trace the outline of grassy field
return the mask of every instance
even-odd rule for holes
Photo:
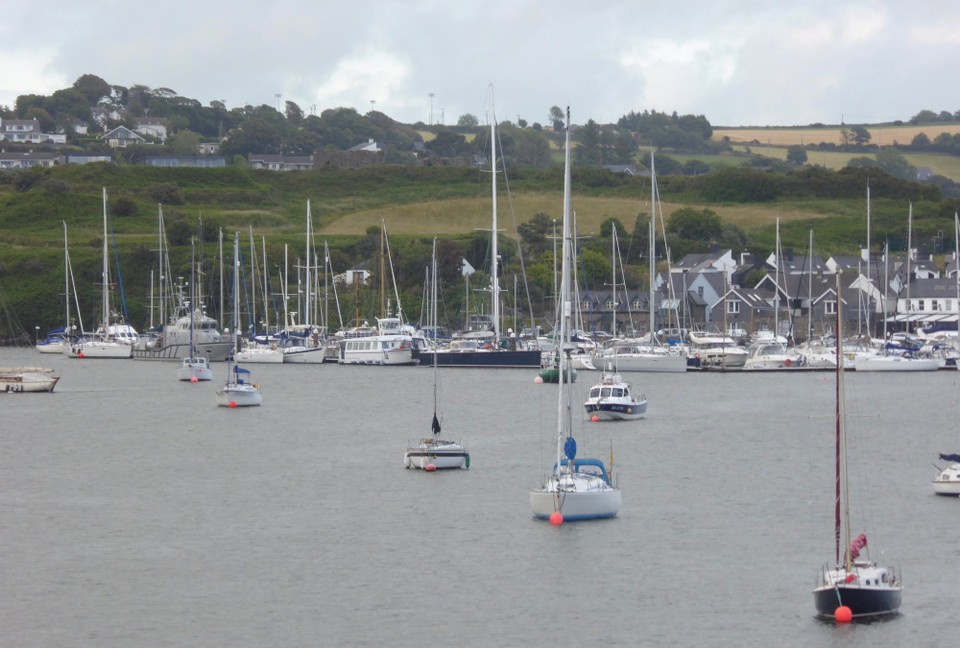
[[[719,141],[729,138],[731,144],[749,144],[756,143],[769,146],[813,145],[823,143],[842,145],[841,130],[839,126],[821,128],[805,127],[788,128],[784,127],[749,128],[714,128],[713,139]],[[924,133],[932,140],[941,133],[946,132],[952,135],[960,133],[960,124],[942,124],[890,126],[866,126],[871,136],[871,144],[880,145],[909,144],[917,134]]]
[[[960,157],[933,153],[905,153],[904,156],[910,164],[916,167],[929,167],[934,173],[951,179],[960,183]],[[851,159],[863,155],[844,152],[829,151],[807,150],[807,163],[834,170],[844,168]],[[746,152],[749,147],[750,152],[756,155],[761,155],[782,160],[786,159],[788,148],[780,146],[760,146],[734,145],[734,151]],[[724,158],[731,163],[736,163],[739,158]],[[715,156],[720,160],[724,160],[723,156]],[[712,159],[709,163],[713,164]]]

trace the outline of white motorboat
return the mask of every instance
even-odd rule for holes
[[[392,365],[411,365],[417,362],[413,355],[413,339],[410,328],[404,325],[398,317],[377,318],[377,334],[360,337],[349,337],[341,340],[339,364]]]
[[[725,335],[690,331],[689,335],[690,349],[691,355],[699,358],[701,369],[735,370],[743,368],[748,355],[747,350],[736,343],[733,338]]]
[[[960,496],[960,454],[945,454],[941,453],[939,456],[941,460],[949,461],[951,463],[945,468],[937,467],[937,473],[933,481],[933,489],[935,494],[945,496]]]
[[[0,367],[0,393],[52,392],[60,377],[53,369],[38,367]]]
[[[625,382],[619,374],[605,373],[597,384],[591,387],[588,398],[585,403],[586,410],[591,419],[596,421],[605,420],[632,420],[640,418],[646,413],[648,402],[645,394],[635,395],[629,383]]]
[[[857,359],[855,366],[856,371],[886,372],[907,371],[938,371],[941,364],[939,358],[921,358],[903,355],[878,355]]]
[[[779,342],[756,344],[747,350],[748,354],[743,366],[743,370],[770,370],[793,369],[802,366],[802,357],[794,350]]]
[[[615,517],[621,508],[622,494],[601,460],[577,458],[577,444],[573,436],[571,409],[572,381],[563,381],[558,388],[557,422],[557,445],[556,462],[551,473],[545,477],[541,485],[530,492],[530,504],[534,516],[539,519],[546,519],[555,525],[568,521]],[[573,307],[571,300],[571,262],[573,247],[570,188],[571,181],[570,121],[568,109],[566,134],[563,221],[563,244],[560,292],[562,303],[560,322],[561,350],[569,345]],[[560,354],[558,370],[564,371],[569,360],[565,352]]]

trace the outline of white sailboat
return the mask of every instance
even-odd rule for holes
[[[103,226],[100,324],[96,333],[89,338],[72,344],[68,352],[69,357],[86,358],[132,358],[133,345],[136,341],[136,332],[127,324],[120,322],[112,323],[113,314],[111,307],[110,294],[111,286],[109,264],[107,197],[106,189],[104,187],[102,193],[103,215]]]
[[[262,404],[262,394],[258,384],[252,382],[247,378],[250,374],[249,370],[241,367],[234,362],[232,355],[228,360],[228,372],[227,379],[224,385],[217,393],[217,405],[232,408],[250,406],[258,406]],[[239,235],[235,233],[234,254],[233,303],[234,331],[240,331],[239,294]],[[239,345],[240,336],[235,334],[235,339]]]
[[[415,468],[431,471],[442,469],[469,468],[470,458],[462,443],[440,439],[441,425],[438,415],[438,371],[435,355],[433,365],[433,415],[431,425],[432,436],[421,439],[418,444],[408,447],[404,456],[404,464],[406,468]],[[431,312],[433,331],[437,329],[437,277],[436,238],[434,238],[431,271]]]
[[[314,289],[315,276],[313,272],[316,256],[313,252],[313,233],[310,201],[308,199],[306,218],[306,260],[305,264],[304,301],[300,309],[302,323],[295,326],[289,320],[286,325],[287,343],[282,350],[284,363],[309,364],[323,364],[326,358],[326,329],[321,330],[314,318],[317,295]]]
[[[609,342],[606,347],[595,354],[592,363],[597,368],[608,368],[615,367],[618,372],[685,372],[687,368],[687,355],[675,349],[658,344],[656,330],[655,286],[656,276],[656,231],[658,196],[653,152],[651,150],[651,213],[649,251],[649,280],[648,299],[649,315],[648,334],[645,339],[615,339]]]
[[[178,372],[178,380],[195,382],[212,380],[212,371],[209,364],[209,359],[198,354],[194,341],[194,326],[193,317],[195,310],[195,272],[194,241],[191,239],[191,264],[190,297],[189,303],[190,313],[189,355],[182,359]]]
[[[868,550],[866,534],[862,533],[852,539],[850,516],[850,497],[847,473],[847,448],[844,391],[844,372],[842,366],[843,345],[841,303],[838,298],[836,322],[837,331],[836,364],[836,431],[834,519],[835,558],[832,564],[828,563],[820,571],[817,585],[813,593],[817,614],[847,623],[854,618],[863,618],[897,613],[901,604],[902,586],[896,569],[881,566],[861,556],[861,552]],[[837,294],[840,294],[840,273],[837,273]]]
[[[74,333],[74,328],[71,315],[71,295],[76,299],[76,293],[68,247],[67,224],[63,220],[64,236],[64,264],[65,280],[64,287],[65,315],[64,326],[56,331],[50,331],[44,339],[37,342],[36,347],[40,353],[54,353],[61,354],[68,353]],[[79,304],[77,302],[77,315],[81,332],[83,329],[80,313]]]
[[[572,433],[572,380],[561,381],[558,390],[557,431],[557,454],[552,473],[545,478],[541,486],[530,492],[530,503],[534,516],[539,519],[548,519],[555,525],[567,521],[616,517],[621,505],[621,492],[615,485],[602,460],[577,458],[577,444]],[[572,232],[570,223],[571,183],[570,148],[570,119],[568,108],[566,138],[563,219],[563,244],[561,278],[562,313],[560,320],[560,332],[563,348],[569,346],[572,314],[571,281]],[[569,371],[569,358],[562,352],[559,359],[559,371]]]

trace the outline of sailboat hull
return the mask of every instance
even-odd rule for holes
[[[841,604],[850,608],[854,618],[860,618],[885,615],[897,613],[900,607],[902,591],[900,587],[863,587],[844,585],[839,585],[835,587],[825,586],[814,591],[815,603],[818,615],[833,618],[836,610]]]
[[[541,364],[541,352],[537,350],[485,350],[481,349],[464,351],[458,350],[441,350],[435,351],[421,350],[419,356],[421,365],[432,365],[435,357],[437,366],[444,367],[511,368],[525,368],[530,367],[539,368]]]
[[[621,492],[615,489],[608,489],[603,491],[583,492],[560,492],[548,490],[536,490],[530,492],[530,503],[534,516],[539,519],[550,519],[551,515],[558,510],[563,516],[564,521],[572,521],[611,518],[617,516],[620,508],[622,499]]]
[[[262,394],[255,386],[247,384],[228,383],[224,388],[217,392],[217,405],[224,407],[237,407],[260,406],[262,403]]]
[[[416,446],[408,448],[404,456],[404,464],[406,468],[426,469],[431,464],[437,469],[457,469],[469,467],[469,455],[459,443],[442,441],[434,443],[433,439],[429,439]]]

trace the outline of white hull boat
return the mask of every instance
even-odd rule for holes
[[[239,363],[248,364],[278,364],[284,362],[284,352],[280,348],[256,346],[246,348],[236,352],[234,360]]]
[[[557,439],[556,460],[551,473],[544,478],[540,486],[530,491],[530,507],[535,518],[549,520],[554,526],[569,521],[598,519],[615,517],[620,510],[622,494],[601,460],[588,458],[577,458],[577,444],[573,434],[573,423],[571,413],[572,381],[561,381],[558,391],[556,426]],[[571,297],[571,264],[573,253],[573,235],[571,223],[571,168],[570,119],[568,110],[565,144],[562,263],[560,289],[562,307],[560,321],[560,350],[569,348],[572,323],[573,305]],[[559,355],[558,364],[560,375],[565,373],[569,354],[563,350]]]
[[[195,382],[212,380],[213,375],[207,359],[202,356],[197,358],[184,358],[178,370],[178,380],[185,381]]]
[[[38,367],[5,367],[0,369],[0,393],[23,393],[52,392],[60,377],[54,373],[53,369]]]
[[[236,407],[259,406],[262,404],[262,394],[257,385],[245,383],[228,383],[217,392],[217,405],[232,408]]]
[[[941,364],[938,358],[916,358],[894,355],[878,355],[856,360],[855,371],[891,372],[900,371],[938,371]]]
[[[120,359],[131,358],[133,347],[128,344],[106,340],[90,340],[74,343],[69,347],[67,356],[77,358],[108,359]]]
[[[614,374],[605,374],[599,383],[591,388],[585,404],[586,411],[592,420],[635,420],[646,414],[648,401],[644,395],[635,396],[630,385],[622,380],[621,376]]]
[[[933,481],[933,489],[935,494],[943,496],[960,496],[960,455],[945,455],[941,454],[940,458],[944,460],[950,460],[951,462],[947,467],[942,469],[938,467],[938,471]]]

